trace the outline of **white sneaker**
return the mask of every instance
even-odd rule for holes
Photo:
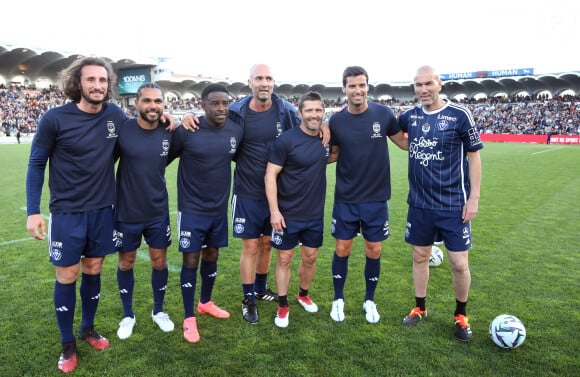
[[[304,309],[306,311],[310,313],[315,313],[319,310],[317,304],[312,301],[308,295],[307,296],[303,296],[297,295],[297,300]]]
[[[174,324],[169,318],[168,314],[164,312],[159,312],[156,314],[154,316],[152,312],[152,317],[153,321],[157,324],[162,331],[166,332],[170,332],[174,330]]]
[[[288,327],[289,321],[289,307],[278,307],[277,313],[275,317],[275,325],[278,327],[284,328]]]
[[[375,323],[379,322],[380,318],[380,316],[376,308],[376,304],[372,301],[368,300],[366,301],[365,301],[363,305],[363,309],[366,313],[366,318],[367,322],[371,323]]]
[[[121,339],[126,339],[130,337],[132,335],[133,329],[136,324],[136,319],[133,317],[124,317],[120,323],[119,324],[119,328],[117,332],[118,337]]]
[[[341,322],[345,319],[344,312],[344,300],[342,299],[338,299],[333,301],[332,308],[330,313],[330,317],[335,321],[337,322]]]

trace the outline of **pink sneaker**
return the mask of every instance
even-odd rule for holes
[[[64,373],[68,373],[74,371],[77,365],[76,347],[76,343],[77,342],[74,341],[63,344],[62,348],[62,352],[59,359],[58,364],[58,368]]]
[[[191,343],[196,343],[200,341],[200,335],[197,328],[197,324],[196,317],[189,317],[184,320],[183,325],[183,335],[186,340]]]
[[[95,329],[91,327],[83,329],[79,332],[79,338],[86,341],[88,343],[94,348],[98,350],[102,350],[108,348],[110,344],[108,340],[104,337],[99,334]]]
[[[215,305],[213,301],[208,301],[210,302],[204,303],[198,302],[198,304],[197,309],[199,314],[208,314],[216,318],[221,318],[225,319],[230,317],[230,313],[222,309]]]

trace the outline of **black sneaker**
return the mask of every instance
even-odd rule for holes
[[[247,298],[242,301],[242,313],[244,320],[252,324],[258,323],[259,319],[258,310],[256,304],[251,302],[248,298]]]
[[[456,315],[455,318],[456,335],[459,340],[463,342],[468,342],[472,337],[472,332],[469,325],[468,321],[468,317],[463,315]]]
[[[265,292],[259,293],[256,292],[255,295],[256,299],[264,301],[271,301],[278,302],[279,300],[278,295],[275,291],[274,293],[270,288],[267,288]]]

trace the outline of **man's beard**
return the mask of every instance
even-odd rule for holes
[[[90,98],[90,95],[86,95],[83,91],[81,94],[83,99],[90,104],[95,105],[99,105],[105,102],[104,98],[99,100],[94,100]]]

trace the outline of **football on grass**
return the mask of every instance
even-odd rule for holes
[[[439,266],[442,262],[444,258],[444,256],[443,252],[440,248],[436,246],[432,246],[432,249],[431,254],[429,260],[429,266],[431,267],[435,267]]]
[[[498,346],[505,349],[514,349],[520,346],[524,343],[526,336],[526,330],[521,320],[514,316],[507,314],[497,316],[491,323],[489,330],[492,341]]]

